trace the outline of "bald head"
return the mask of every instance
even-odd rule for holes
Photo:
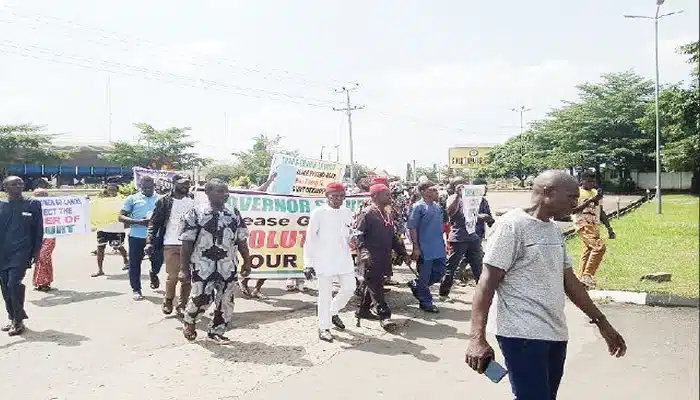
[[[536,177],[533,183],[533,190],[532,199],[533,203],[543,211],[547,218],[561,218],[570,215],[572,211],[577,205],[579,192],[577,180],[572,176],[562,171],[556,170],[549,170],[542,173]]]

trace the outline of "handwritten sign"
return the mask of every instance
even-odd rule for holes
[[[89,233],[90,231],[90,224],[89,201],[87,197],[75,196],[64,196],[60,197],[36,197],[35,199],[41,201],[45,237],[55,237]]]
[[[275,173],[278,175],[267,192],[286,195],[290,194],[304,196],[323,196],[327,185],[332,182],[337,182],[341,181],[345,170],[345,165],[338,163],[329,161],[308,159],[281,154],[277,154],[273,156],[270,174]]]
[[[475,233],[475,230],[481,201],[485,193],[485,185],[465,185],[462,189],[462,194],[463,210],[466,224],[466,228],[469,234]]]

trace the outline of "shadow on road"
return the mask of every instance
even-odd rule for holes
[[[458,329],[454,327],[440,323],[430,324],[417,320],[414,319],[406,321],[405,325],[398,333],[400,337],[410,340],[415,340],[420,338],[424,338],[434,340],[442,340],[450,338],[461,339],[469,339],[467,334],[458,332]]]
[[[51,307],[73,303],[95,300],[103,298],[118,296],[123,295],[123,293],[108,291],[81,292],[70,290],[55,290],[47,293],[47,296],[37,300],[31,300],[30,302],[36,306],[41,307]]]
[[[13,342],[0,346],[0,350],[1,350],[24,343],[30,342],[38,342],[55,343],[60,346],[66,346],[73,347],[80,346],[82,342],[90,340],[88,337],[81,335],[53,330],[37,331],[33,331],[27,328],[22,335],[21,340]]]
[[[212,357],[230,362],[234,362],[238,363],[243,362],[264,365],[284,365],[296,367],[312,367],[314,364],[302,357],[307,353],[303,346],[283,346],[285,345],[273,346],[258,342],[234,342],[233,345],[227,346],[219,345],[206,340],[197,340],[196,344],[212,353]]]
[[[339,335],[335,335],[335,340],[348,345],[347,350],[368,352],[380,355],[396,356],[399,355],[410,355],[421,361],[430,362],[437,362],[441,359],[433,354],[425,353],[426,347],[417,344],[404,339],[400,337],[400,333],[396,335],[388,335],[380,337],[372,336],[356,331],[344,331],[353,338],[349,339]],[[386,337],[391,338],[390,340],[384,339]]]

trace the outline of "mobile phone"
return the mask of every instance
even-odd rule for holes
[[[497,362],[495,360],[491,360],[488,365],[484,373],[491,381],[495,383],[499,383],[507,374],[507,370]]]

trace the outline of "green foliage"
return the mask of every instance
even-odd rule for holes
[[[254,138],[254,142],[253,146],[250,150],[232,153],[237,159],[237,165],[240,169],[240,176],[246,176],[251,183],[258,184],[262,184],[267,178],[269,174],[273,155],[279,153],[287,154],[293,156],[298,156],[298,152],[283,150],[280,145],[282,137],[278,135],[274,137],[268,137],[265,133]]]
[[[188,127],[181,128],[173,127],[163,130],[157,130],[150,125],[144,122],[133,124],[140,131],[137,144],[125,142],[115,142],[111,150],[104,154],[104,158],[113,163],[123,166],[139,166],[160,169],[166,168],[176,170],[185,170],[208,164],[209,160],[199,157],[193,150],[196,143],[190,140],[188,132],[192,129]]]
[[[634,181],[630,179],[625,179],[618,182],[605,181],[601,182],[601,187],[604,193],[623,194],[637,193],[639,189]]]
[[[438,169],[435,166],[431,167],[416,167],[416,180],[422,176],[426,176],[431,182],[438,182]]]
[[[46,127],[30,124],[23,124],[19,125],[0,125],[0,167],[6,168],[8,164],[17,163],[42,163],[57,162],[68,155],[67,154],[56,150],[52,145],[52,136],[44,133]]]
[[[355,175],[356,177],[361,176],[366,176],[370,175],[374,173],[374,169],[371,168],[365,165],[357,163],[355,163]],[[344,179],[349,179],[350,177],[350,166],[348,165],[345,170]]]
[[[225,182],[232,182],[241,176],[245,176],[245,171],[240,164],[221,163],[219,164],[215,164],[210,166],[205,169],[204,174],[206,176],[207,180],[216,178],[221,180]]]
[[[248,177],[244,175],[233,179],[229,181],[231,186],[243,188],[250,188],[250,181]]]
[[[120,185],[118,189],[119,194],[122,196],[128,196],[137,192],[137,191],[133,182],[124,185]]]

